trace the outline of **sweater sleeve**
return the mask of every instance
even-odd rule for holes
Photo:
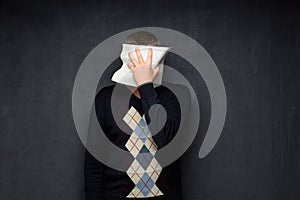
[[[85,199],[88,200],[100,200],[102,199],[103,187],[103,164],[101,163],[96,159],[86,150],[85,159],[85,166],[84,171],[85,169],[84,177],[85,175],[85,190],[84,188],[85,195]]]
[[[162,129],[157,132],[159,133],[155,134],[150,130],[153,136],[153,139],[158,147],[159,148],[163,147],[171,141],[176,134],[179,127],[181,118],[181,114],[180,105],[175,95],[167,89],[161,95],[165,97],[159,99],[158,95],[153,86],[153,83],[147,83],[138,87],[141,98],[143,110],[144,111],[147,123],[150,124],[151,120],[155,124],[159,123],[163,114],[164,110],[166,111],[166,120],[164,125]],[[161,106],[154,107],[151,113],[152,118],[150,120],[149,114],[149,110],[153,104],[161,104]]]
[[[86,149],[85,158],[84,171],[85,185],[84,189],[85,195],[85,199],[88,200],[101,200],[103,195],[104,187],[104,179],[103,170],[105,166],[104,164],[103,164],[99,161],[87,150]],[[95,109],[98,121],[102,128],[105,128],[104,123],[105,125],[104,108],[103,108],[105,101],[104,103],[105,96],[106,94],[101,91],[96,95],[95,100]]]

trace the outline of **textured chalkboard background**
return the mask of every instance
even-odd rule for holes
[[[76,132],[72,117],[71,100],[73,83],[78,69],[85,56],[98,44],[110,36],[128,29],[146,26],[157,26],[177,30],[188,35],[198,41],[209,53],[219,68],[225,84],[228,98],[228,113],[224,130],[219,141],[209,156],[201,160],[196,157],[202,141],[207,119],[202,119],[202,126],[196,139],[184,156],[184,188],[186,200],[251,200],[255,199],[264,200],[300,199],[300,177],[299,94],[300,88],[299,45],[300,39],[299,6],[291,3],[223,1],[139,1],[128,0],[118,1],[65,1],[43,1],[1,2],[0,13],[0,58],[1,62],[0,75],[1,84],[0,119],[0,200],[35,200],[39,199],[50,200],[58,199],[69,200],[84,199],[83,190],[83,164],[84,148]],[[183,68],[182,72],[189,78],[205,102],[208,97],[204,82],[188,68]],[[170,54],[168,61],[174,66],[184,62]],[[202,108],[203,116],[209,116],[209,107],[203,103]],[[103,80],[107,82],[114,68],[110,68]]]

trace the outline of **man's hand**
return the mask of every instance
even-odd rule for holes
[[[148,53],[146,61],[144,61],[141,53],[139,49],[137,47],[135,50],[138,60],[136,60],[132,53],[130,53],[128,54],[130,58],[132,63],[128,63],[127,65],[131,70],[133,74],[133,76],[137,84],[137,86],[139,86],[145,83],[149,82],[153,82],[154,79],[157,74],[158,74],[159,70],[159,66],[155,66],[154,71],[151,66],[152,64],[152,49],[150,48],[148,49]]]

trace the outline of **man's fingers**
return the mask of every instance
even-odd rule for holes
[[[144,63],[144,61],[141,53],[138,47],[135,48],[135,49],[138,60],[139,63]]]
[[[132,63],[127,63],[128,68],[131,70],[135,67],[134,66]]]
[[[152,61],[152,48],[149,48],[148,51],[146,62],[146,64],[149,64],[150,65]]]
[[[128,55],[131,60],[132,63],[136,66],[140,65],[139,64],[139,63],[135,58],[132,53],[129,53]]]
[[[158,75],[159,69],[159,65],[158,65],[154,68],[153,73],[154,77],[156,77],[157,73]]]

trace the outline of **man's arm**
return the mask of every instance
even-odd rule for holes
[[[103,188],[103,164],[101,163],[96,159],[86,150],[85,159],[85,166],[84,170],[85,182],[85,190],[84,188],[86,200],[101,200],[102,196]]]
[[[159,132],[156,134],[152,132],[154,134],[153,139],[158,147],[159,148],[164,146],[171,141],[176,134],[178,130],[180,124],[181,118],[181,114],[180,105],[176,97],[172,92],[165,88],[165,93],[162,95],[167,95],[163,99],[163,101],[159,98],[153,86],[153,82],[149,82],[142,85],[137,88],[140,94],[142,103],[143,110],[147,121],[147,123],[151,123],[155,127],[154,130]],[[162,123],[162,117],[165,109],[166,115],[166,120],[161,130],[157,130],[157,126]],[[150,120],[149,110],[153,104],[161,104],[161,106],[154,107],[151,113],[152,118]]]
[[[140,51],[139,48],[136,48],[135,52],[137,56],[137,60],[133,55],[133,53],[129,52],[129,56],[131,60],[131,63],[127,63],[128,67],[132,71],[133,77],[138,87],[138,90],[141,96],[144,113],[145,113],[147,122],[149,121],[149,110],[152,105],[155,104],[161,103],[167,113],[165,124],[161,131],[154,136],[153,138],[159,148],[165,145],[170,142],[177,132],[180,124],[181,116],[180,109],[180,105],[176,97],[173,93],[166,91],[167,98],[164,102],[160,102],[158,98],[157,94],[153,86],[153,81],[159,71],[159,65],[152,69],[152,50],[150,47],[148,50],[148,54],[146,60],[144,60]],[[155,121],[154,126],[160,123],[161,117],[163,113],[163,107],[155,107],[153,113],[154,119],[150,119]]]
[[[104,179],[103,170],[106,166],[103,164],[98,160],[87,150],[86,149],[85,160],[84,170],[85,184],[85,188],[84,188],[86,200],[101,200],[103,195],[104,189],[104,183],[103,185]],[[104,131],[106,131],[105,126],[105,115],[104,113],[106,94],[103,89],[98,92],[98,93],[95,98],[95,108],[97,119],[101,127]],[[90,139],[92,143],[93,141],[93,137],[92,139],[93,134],[88,136],[88,142]]]

